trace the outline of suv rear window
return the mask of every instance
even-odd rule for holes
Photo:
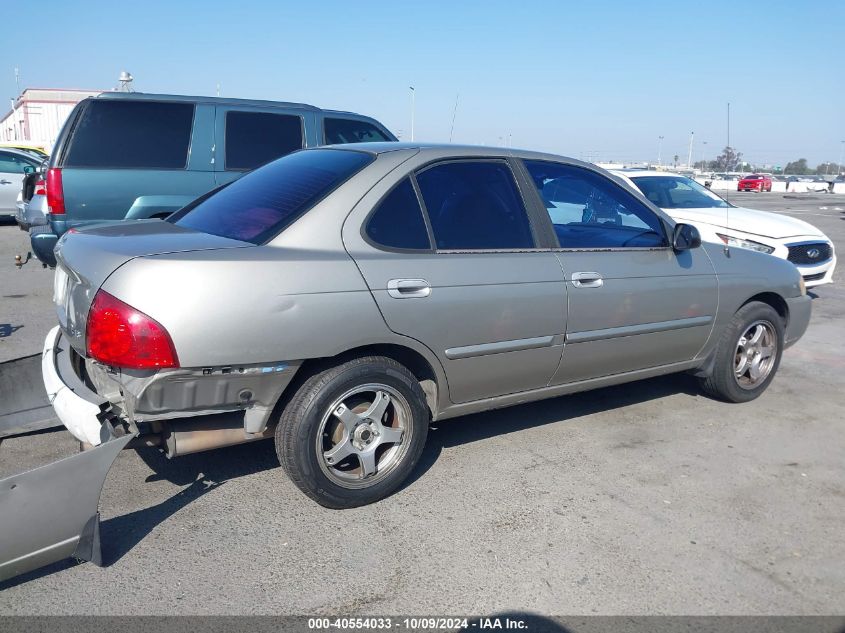
[[[295,151],[303,148],[303,135],[302,120],[300,116],[260,112],[230,111],[226,113],[225,128],[225,168],[229,170],[250,170]]]
[[[258,244],[266,242],[308,210],[334,189],[372,161],[375,156],[364,152],[326,149],[313,149],[294,153],[277,160],[198,200],[167,219],[180,226],[215,235]]]
[[[186,167],[194,113],[194,105],[189,103],[110,100],[92,100],[85,108],[72,134],[64,165],[71,167],[181,169]]]
[[[325,144],[341,144],[365,142],[372,142],[393,141],[386,134],[371,123],[359,120],[326,117],[324,121]]]

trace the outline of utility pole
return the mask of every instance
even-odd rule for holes
[[[457,109],[458,107],[459,93],[457,93],[454,107],[453,111],[453,115],[450,128],[449,142],[451,143],[452,141],[454,126]]]
[[[658,137],[658,154],[657,158],[658,166],[662,165],[661,161],[662,143],[664,136],[663,137],[662,135]]]
[[[411,118],[410,139],[413,143],[415,136],[415,89],[413,86],[409,86],[411,102]]]
[[[688,160],[687,164],[688,168],[691,168],[692,166],[691,162],[692,158],[692,151],[694,135],[694,132],[691,132],[690,141],[689,145]]]

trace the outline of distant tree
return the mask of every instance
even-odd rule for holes
[[[678,155],[674,155],[673,160],[673,166],[676,167],[678,166],[679,158],[679,156]]]
[[[806,158],[802,158],[797,161],[787,163],[784,169],[784,173],[795,175],[805,175],[809,174],[811,170],[808,167]]]
[[[735,171],[740,164],[742,153],[727,145],[713,163],[715,163],[715,168],[720,171]]]
[[[815,173],[819,175],[838,175],[842,170],[842,166],[832,162],[828,162],[820,164],[816,168]]]

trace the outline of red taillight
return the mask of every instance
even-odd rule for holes
[[[36,181],[34,189],[34,195],[46,195],[46,184],[44,179]]]
[[[126,368],[141,369],[179,367],[178,360],[171,338],[163,326],[148,316],[102,290],[98,290],[88,315],[87,328],[87,349],[89,357],[108,365]]]
[[[65,205],[62,181],[62,174],[60,168],[50,168],[47,173],[46,183],[47,195],[48,212],[55,215],[61,214],[65,214]]]

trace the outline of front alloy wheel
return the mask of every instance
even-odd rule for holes
[[[720,399],[732,402],[746,402],[757,398],[770,384],[777,370],[783,350],[784,332],[784,320],[770,304],[754,301],[746,304],[740,308],[722,333],[716,348],[710,375],[701,379],[702,386],[707,393]]]
[[[774,325],[767,321],[760,320],[752,323],[738,340],[734,360],[734,373],[737,384],[742,388],[748,390],[753,389],[767,379],[774,366],[776,334]]]

